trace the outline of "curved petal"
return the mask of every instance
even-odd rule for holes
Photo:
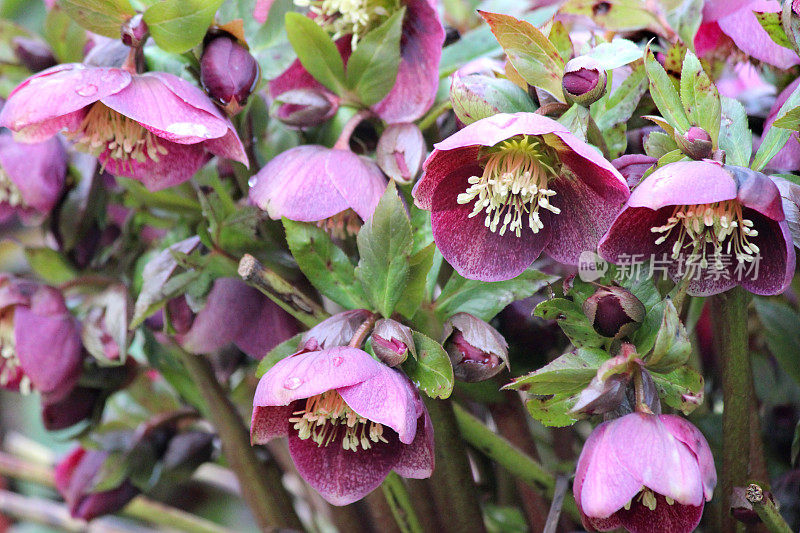
[[[238,135],[229,123],[228,131],[224,136],[217,139],[209,139],[202,144],[209,152],[219,157],[237,161],[249,168],[249,160],[243,145]]]
[[[388,443],[377,443],[367,450],[360,449],[356,451],[346,450],[341,445],[341,435],[337,435],[327,446],[319,446],[311,439],[301,440],[295,431],[289,433],[288,442],[289,452],[300,476],[327,501],[334,505],[346,505],[361,499],[380,485],[396,463],[401,445],[395,435],[387,435]]]
[[[794,51],[776,44],[755,17],[754,11],[763,12],[780,12],[780,3],[776,0],[755,0],[745,8],[740,9],[725,17],[721,18],[717,21],[721,30],[733,40],[737,47],[752,57],[781,69],[787,69],[800,63],[800,58]]]
[[[20,131],[27,127],[71,114],[84,108],[99,100],[122,90],[130,83],[132,78],[129,73],[120,69],[88,67],[78,64],[65,64],[50,68],[27,79],[13,91],[0,112],[0,125],[15,131]]]
[[[727,170],[732,173],[738,187],[737,198],[744,207],[750,208],[775,221],[783,221],[785,217],[781,195],[777,185],[766,175],[742,167],[728,166]]]
[[[60,196],[63,189],[66,172],[66,153],[59,139],[52,138],[42,143],[30,144],[21,144],[14,141],[10,132],[0,133],[0,166],[8,177],[19,190],[25,204],[43,213],[49,212]]]
[[[477,121],[468,125],[446,139],[434,145],[437,150],[451,150],[475,145],[486,146],[492,146],[513,136],[522,134],[533,135],[542,135],[550,133],[565,133],[571,135],[563,125],[547,117],[533,113],[522,112],[513,114],[499,113]]]
[[[348,150],[333,149],[327,152],[325,160],[325,173],[346,203],[351,208],[365,221],[371,217],[377,205],[387,186],[387,181],[378,167],[375,163],[359,156]]]
[[[384,367],[365,352],[358,349],[347,347],[336,347],[328,350],[301,353],[283,359],[270,369],[260,380],[253,401],[253,406],[285,406],[295,400],[304,399],[329,391],[356,384],[376,376]]]
[[[250,433],[251,445],[256,445],[265,444],[274,438],[287,435],[289,431],[289,419],[292,415],[293,407],[289,406],[255,406],[252,413]]]
[[[636,262],[643,261],[650,258],[651,253],[659,257],[664,253],[671,252],[672,241],[668,241],[659,245],[655,244],[656,238],[650,228],[663,225],[672,212],[672,208],[668,207],[657,211],[652,209],[636,207],[626,207],[619,214],[612,224],[608,231],[600,240],[597,247],[599,255],[604,259],[612,263],[617,264],[632,261],[634,256],[639,256]]]
[[[477,145],[449,150],[434,150],[423,164],[424,173],[420,179],[415,185],[412,192],[417,206],[421,209],[430,210],[432,207],[434,191],[439,184],[451,174],[458,172],[462,168],[467,167],[472,168],[477,165],[480,149]]]
[[[417,428],[416,391],[410,381],[399,372],[384,365],[380,365],[380,370],[373,376],[359,383],[349,386],[336,389],[349,407],[359,415],[370,420],[392,428],[397,432],[400,441],[405,444],[410,444],[414,439]]]
[[[435,462],[433,425],[426,410],[418,420],[416,434],[412,443],[401,448],[397,463],[393,469],[404,478],[423,479],[430,477],[434,469]]]
[[[702,161],[678,162],[669,164],[657,170],[647,177],[633,190],[627,204],[630,207],[645,207],[656,210],[666,206],[706,204],[736,198],[738,194],[736,180],[718,163],[706,160]]]
[[[167,155],[161,155],[158,162],[148,159],[141,163],[132,159],[124,160],[110,158],[107,150],[97,158],[104,166],[106,171],[113,175],[133,178],[140,181],[151,191],[156,191],[182,183],[188,180],[210,159],[210,155],[205,152],[200,144],[183,145],[164,140],[160,140],[159,144],[167,150]]]
[[[660,415],[660,419],[670,433],[677,439],[685,444],[694,454],[698,461],[703,481],[704,493],[706,501],[710,501],[717,482],[717,475],[714,460],[709,446],[705,438],[698,428],[691,424],[688,420],[676,415]]]
[[[434,8],[428,0],[406,0],[406,11],[402,27],[401,48],[401,59],[395,84],[386,97],[372,108],[387,123],[411,122],[421,117],[430,107],[434,101],[439,83],[439,66],[445,35],[444,29]]]
[[[739,275],[737,271],[731,275],[748,291],[760,295],[773,295],[783,293],[792,281],[796,264],[796,253],[788,224],[784,221],[777,223],[753,213],[745,216],[754,221],[754,227],[759,233],[758,237],[751,239],[758,244],[760,250],[757,256],[757,264],[748,264],[743,274]]]
[[[82,108],[74,112],[59,116],[26,126],[14,132],[14,139],[21,142],[28,143],[39,143],[48,140],[61,131],[72,132],[78,129],[87,113],[87,108]]]
[[[481,174],[482,169],[476,166],[458,169],[439,184],[433,197],[431,219],[433,236],[437,246],[446,260],[464,277],[484,281],[496,281],[510,279],[520,274],[532,264],[550,240],[550,225],[552,218],[547,210],[540,215],[545,228],[536,233],[523,230],[519,238],[511,232],[501,236],[485,227],[483,213],[470,218],[474,203],[458,204],[456,200],[458,195],[466,190],[468,177]]]

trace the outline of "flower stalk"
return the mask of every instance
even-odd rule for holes
[[[770,497],[765,497],[763,489],[757,484],[750,484],[746,491],[746,499],[752,506],[767,529],[772,533],[790,533],[792,530],[780,514],[775,502]]]
[[[413,506],[408,492],[399,475],[392,471],[382,485],[382,489],[396,522],[403,533],[421,533],[424,531],[420,523]]]

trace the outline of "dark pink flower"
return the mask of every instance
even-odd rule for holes
[[[643,154],[628,154],[611,161],[612,165],[617,169],[626,181],[629,187],[633,188],[638,185],[644,175],[657,161],[657,159]]]
[[[779,190],[767,176],[745,168],[728,166],[707,160],[668,164],[656,171],[639,184],[623,209],[599,244],[598,251],[603,258],[617,264],[634,263],[652,259],[676,281],[688,275],[690,279],[687,293],[697,296],[717,294],[738,285],[755,294],[776,294],[785,290],[793,275],[795,264],[795,253],[789,229],[786,223]]]
[[[307,222],[321,221],[340,214],[355,213],[364,221],[370,218],[386,187],[387,181],[375,163],[348,150],[332,149],[317,145],[303,145],[288,150],[275,157],[252,178],[249,194],[250,201],[267,212],[273,220],[285,217],[291,220]]]
[[[672,533],[691,533],[700,521],[705,501],[710,501],[717,480],[713,457],[705,439],[698,429],[680,416],[632,413],[598,425],[585,444],[578,461],[573,489],[584,527],[589,531],[609,531],[622,527],[633,533],[651,533],[655,531],[668,531]]]
[[[800,142],[797,131],[793,131],[784,147],[769,161],[768,167],[776,170],[787,171],[793,171],[800,170]],[[776,119],[780,109],[789,97],[800,84],[800,78],[798,78],[783,90],[778,96],[771,108],[764,125],[764,137]]]
[[[345,505],[360,499],[379,486],[392,469],[402,476],[417,479],[430,477],[434,467],[433,430],[427,412],[411,382],[400,372],[383,365],[361,350],[349,347],[336,347],[327,350],[302,352],[281,360],[262,377],[255,394],[251,431],[252,444],[263,444],[276,437],[288,435],[289,451],[300,475],[329,502],[335,505]]]
[[[401,47],[401,59],[395,84],[388,94],[371,108],[387,123],[411,122],[421,117],[433,105],[439,81],[439,65],[445,33],[437,14],[435,0],[393,0],[382,2],[371,2],[360,5],[351,1],[333,0],[321,8],[313,8],[316,19],[333,34],[345,63],[349,58],[352,45],[369,30],[383,22],[396,9],[402,5],[406,7],[402,28]],[[270,93],[273,98],[288,90],[307,88],[326,90],[296,60],[283,74],[270,83]],[[265,17],[270,3],[262,1],[258,4],[266,4],[260,8],[256,6],[256,13]]]
[[[59,138],[52,138],[41,143],[29,144],[21,144],[12,139],[12,134],[6,131],[0,134],[0,221],[4,221],[16,214],[26,221],[35,221],[48,214],[61,196],[64,186],[67,165],[66,154]]]
[[[100,161],[111,174],[139,179],[151,190],[162,189],[188,180],[213,154],[248,164],[243,147],[232,125],[200,89],[171,74],[156,72],[135,75],[118,68],[89,67],[78,64],[63,64],[41,72],[29,78],[14,90],[0,113],[0,124],[16,132],[16,137],[25,142],[41,142],[62,131],[81,148],[98,156]]]
[[[424,173],[414,190],[415,203],[419,208],[430,210],[434,240],[447,261],[463,276],[484,281],[495,281],[513,278],[525,270],[542,252],[563,263],[575,265],[582,251],[593,250],[629,195],[629,190],[621,174],[593,148],[570,133],[564,126],[546,117],[531,113],[496,114],[471,124],[437,145],[423,166]]]

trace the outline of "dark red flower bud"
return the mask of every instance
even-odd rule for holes
[[[275,98],[273,105],[273,115],[285,125],[295,128],[308,128],[316,126],[328,120],[334,115],[338,108],[337,102],[327,92],[310,88],[301,88],[283,92]]]
[[[596,331],[600,334],[607,337],[625,336],[629,335],[639,327],[646,313],[644,306],[630,291],[621,287],[601,287],[593,295],[586,299],[583,305],[583,310]]]
[[[699,127],[693,126],[685,134],[681,135],[676,131],[675,134],[675,139],[683,152],[694,160],[701,160],[711,157],[713,148],[710,136],[705,130]]]
[[[121,26],[121,37],[122,43],[129,47],[138,48],[142,47],[148,36],[149,32],[147,25],[143,19],[143,14],[138,13]]]
[[[409,328],[394,320],[388,319],[382,319],[377,322],[371,336],[372,346],[376,356],[387,365],[393,367],[398,365],[405,361],[410,351],[414,352],[414,347],[413,334]]]
[[[206,44],[200,63],[200,77],[202,85],[208,94],[225,108],[230,115],[237,114],[246,103],[248,98],[255,88],[260,78],[260,69],[258,63],[248,50],[229,35],[221,34]]]
[[[507,344],[503,336],[487,323],[470,314],[461,312],[452,316],[445,325],[445,338],[444,347],[450,357],[453,366],[455,378],[467,382],[474,382],[483,381],[492,377],[508,366]]]
[[[562,80],[562,86],[565,98],[569,102],[587,106],[596,101],[605,94],[607,77],[605,72],[594,59],[586,56],[580,56],[573,59],[566,64]]]
[[[57,62],[49,46],[41,40],[22,37],[15,37],[12,42],[15,55],[22,65],[32,72],[38,72],[56,65]]]
[[[91,418],[97,405],[101,401],[102,391],[94,388],[77,387],[64,398],[57,401],[53,401],[44,396],[41,403],[42,407],[41,413],[43,426],[49,431],[56,431],[70,427],[84,420]]]
[[[210,459],[213,452],[213,445],[214,435],[204,431],[188,431],[177,435],[170,440],[162,459],[163,463],[165,469],[172,470],[180,469],[192,471]]]

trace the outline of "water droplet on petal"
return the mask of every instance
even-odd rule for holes
[[[302,383],[302,379],[297,377],[293,377],[287,379],[284,383],[284,388],[288,390],[295,390],[300,387]]]
[[[251,187],[251,188],[256,186],[258,180],[257,176],[253,176],[249,178],[248,182],[248,186]]]
[[[341,365],[343,363],[344,359],[344,358],[340,356],[337,356],[333,358],[332,361],[333,366],[337,367]]]
[[[209,135],[208,129],[204,125],[190,122],[177,122],[169,125],[166,129],[167,132],[178,136],[197,137],[208,137]]]
[[[80,96],[86,97],[90,97],[96,94],[98,90],[97,86],[92,84],[87,84],[76,89],[76,93]]]
[[[117,79],[117,75],[114,72],[111,71],[107,72],[101,76],[101,81],[108,83]]]

